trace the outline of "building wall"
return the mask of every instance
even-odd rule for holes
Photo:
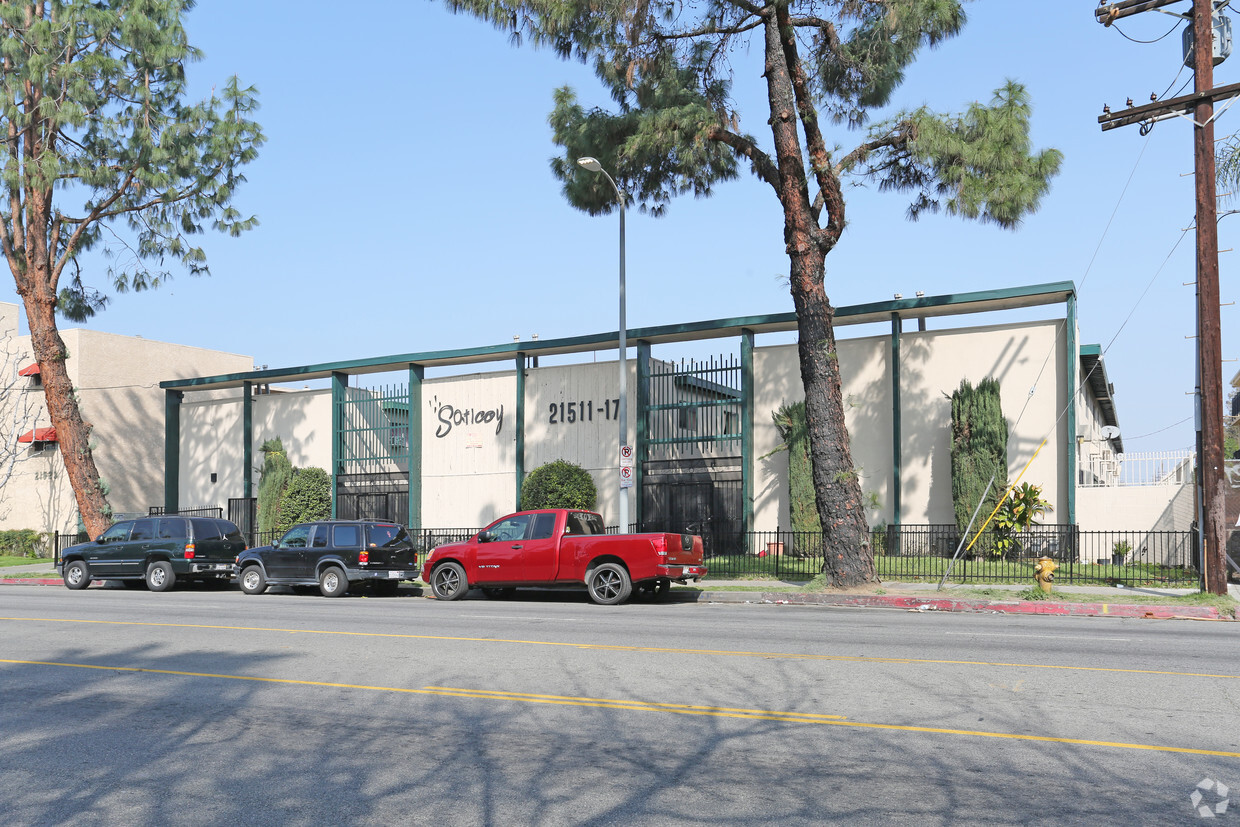
[[[68,352],[67,369],[78,394],[84,419],[91,425],[93,453],[100,475],[109,487],[108,502],[118,514],[145,513],[150,506],[162,504],[164,480],[164,393],[158,386],[163,380],[251,370],[252,360],[245,356],[81,329],[60,331]],[[77,531],[78,511],[58,447],[53,444],[38,452],[29,444],[18,447],[8,479],[0,473],[0,528],[66,532]],[[0,302],[0,342],[4,342],[4,375],[8,391],[0,402],[0,413],[18,435],[34,427],[50,427],[42,386],[29,379],[17,379],[16,372],[34,361],[28,336],[17,336],[18,307]]]
[[[1066,502],[1068,479],[1062,451],[1067,427],[1056,420],[1067,399],[1064,374],[1067,359],[1062,320],[940,331],[904,331],[901,337],[901,449],[903,466],[900,521],[904,524],[949,524],[955,522],[951,493],[950,440],[950,395],[964,378],[975,384],[990,376],[1000,382],[1002,411],[1009,424],[1008,463],[1011,480],[1027,465],[1045,436],[1048,442],[1021,479],[1043,486],[1043,497],[1060,509]],[[887,335],[838,341],[837,346],[852,456],[864,494],[878,505],[867,510],[871,524],[895,522],[892,483],[893,455],[892,444],[891,337]],[[770,414],[780,406],[803,398],[795,345],[755,349],[755,520],[758,531],[789,525],[786,452],[776,452],[781,443]]]

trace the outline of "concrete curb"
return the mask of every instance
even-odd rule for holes
[[[955,612],[1035,615],[1121,617],[1155,619],[1233,620],[1215,607],[1185,606],[1167,606],[1151,604],[1084,603],[1041,601],[959,599],[913,595],[851,595],[845,594],[744,591],[699,591],[673,589],[669,596],[675,602],[725,603],[882,608],[921,612]],[[61,578],[0,578],[0,585],[55,586],[64,587]],[[90,588],[104,588],[103,581],[93,581]]]
[[[1000,601],[945,598],[913,595],[857,595],[822,593],[756,592],[718,592],[704,591],[695,597],[698,602],[747,603],[887,608],[923,612],[959,612],[1067,616],[1097,616],[1160,619],[1187,619],[1232,620],[1214,607],[1186,606],[1164,606],[1152,604],[1081,603],[1046,601]]]

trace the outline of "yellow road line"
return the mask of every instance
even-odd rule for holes
[[[539,646],[601,651],[797,660],[830,662],[974,666],[1036,669],[1240,680],[1240,675],[1072,665],[934,659],[900,658],[729,650],[721,650],[584,643],[479,637],[302,629],[151,622],[94,620],[63,618],[0,617],[0,621],[23,621],[41,623],[69,623],[231,631],[249,631],[328,636],[362,637]]]
[[[843,716],[721,707],[698,706],[613,699],[605,699],[433,686],[416,689],[301,680],[103,665],[0,659],[0,663],[77,668],[117,672],[153,674],[359,690],[544,704],[559,706],[600,708],[647,712],[666,712],[678,714],[787,722],[929,734],[968,736],[1019,741],[1058,743],[1071,745],[1235,758],[1240,758],[1240,752],[1236,752],[1120,742],[919,726],[870,723],[849,720]]]

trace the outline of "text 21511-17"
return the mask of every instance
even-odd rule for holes
[[[579,422],[594,422],[596,411],[599,419],[608,421],[618,417],[619,407],[619,398],[605,400],[601,405],[589,400],[573,402],[551,403],[549,407],[549,424],[571,424]]]

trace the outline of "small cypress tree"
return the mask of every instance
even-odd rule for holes
[[[283,532],[299,523],[328,519],[331,515],[331,478],[325,470],[317,467],[295,469],[280,502],[277,530]]]
[[[789,454],[789,526],[793,532],[818,537],[822,532],[813,483],[804,400],[784,405],[772,414],[774,423]]]
[[[957,527],[962,533],[966,528],[993,474],[994,479],[979,518],[984,519],[995,507],[1007,487],[1007,451],[1008,427],[1001,410],[1000,387],[996,380],[987,377],[975,387],[965,378],[951,397],[951,429],[952,437],[951,456],[953,501]]]
[[[285,490],[289,484],[293,475],[293,468],[284,451],[281,438],[277,437],[263,443],[260,449],[264,455],[264,460],[258,490],[258,527],[260,532],[267,533],[277,531],[280,524],[281,504]]]
[[[522,487],[520,509],[525,510],[548,508],[565,508],[594,509],[597,502],[597,489],[591,475],[581,467],[563,460],[557,460],[538,467],[528,475]]]

